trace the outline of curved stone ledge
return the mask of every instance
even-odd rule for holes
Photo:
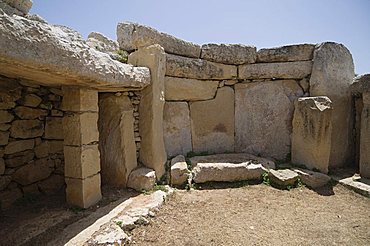
[[[103,90],[141,89],[150,84],[150,72],[148,68],[140,67],[136,67],[113,60],[106,54],[97,51],[89,47],[80,35],[76,32],[68,28],[62,26],[50,25],[31,20],[18,16],[9,16],[5,14],[0,14],[0,73],[9,77],[22,78],[43,83],[46,85],[78,85],[90,87]]]

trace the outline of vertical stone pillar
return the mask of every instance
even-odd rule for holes
[[[366,178],[370,178],[370,92],[363,92],[363,107],[361,117],[361,124],[360,145],[360,160],[359,164],[360,168],[360,173],[361,177]]]
[[[158,45],[152,45],[141,49],[129,55],[128,62],[136,66],[145,66],[149,68],[151,73],[151,84],[142,90],[142,96],[139,108],[140,119],[139,120],[139,130],[141,138],[141,147],[138,160],[146,166],[155,170],[157,179],[161,178],[165,171],[165,164],[167,160],[164,143],[163,126],[163,113],[165,100],[164,95],[164,81],[166,65],[166,56],[163,48]]]
[[[94,90],[70,87],[63,87],[63,110],[66,111],[63,121],[64,139],[65,175],[65,180],[67,185],[66,192],[67,203],[80,207],[86,208],[98,202],[101,198],[100,158],[98,146],[99,134],[97,125],[98,119],[98,92]]]
[[[292,145],[292,163],[303,165],[311,169],[317,169],[326,174],[328,171],[330,160],[330,151],[332,144],[332,121],[332,103],[328,97],[301,97],[295,103],[295,110],[293,120]]]

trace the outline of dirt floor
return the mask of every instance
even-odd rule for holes
[[[332,187],[327,187],[314,191],[304,188],[298,188],[288,191],[283,191],[261,184],[235,188],[219,188],[209,190],[177,191],[160,210],[148,226],[140,227],[132,231],[132,245],[285,245],[370,245],[370,199],[359,195],[339,185]]]

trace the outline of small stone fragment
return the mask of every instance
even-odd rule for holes
[[[275,170],[271,169],[269,173],[269,177],[272,184],[274,184],[279,187],[284,188],[288,187],[289,186],[294,186],[294,184],[298,181],[298,177],[299,177],[297,173],[291,170],[287,169],[279,170]]]
[[[186,181],[188,180],[190,171],[188,169],[187,164],[185,160],[185,157],[181,155],[179,155],[177,156],[171,160],[171,185],[182,185],[188,182]]]
[[[156,175],[154,170],[148,168],[142,167],[144,168],[139,168],[131,172],[131,173],[128,180],[127,187],[134,189],[138,191],[149,190],[153,189],[154,186],[156,181]]]

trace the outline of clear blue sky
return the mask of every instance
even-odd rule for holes
[[[319,43],[323,41],[332,41],[343,43],[351,52],[354,58],[356,74],[370,73],[370,0],[224,0],[129,0],[33,0],[34,4],[31,13],[37,13],[51,23],[60,24],[72,27],[78,31],[85,37],[92,31],[98,31],[116,40],[116,24],[121,21],[132,21],[151,26],[158,30],[198,44],[209,43],[238,43],[254,45],[258,48],[270,47],[298,43]]]

